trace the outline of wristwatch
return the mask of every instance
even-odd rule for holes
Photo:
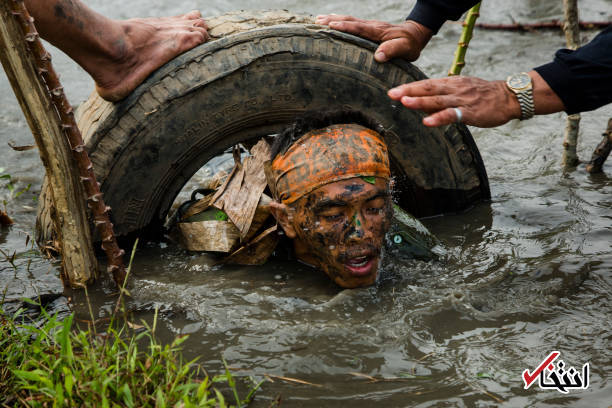
[[[506,85],[516,96],[520,105],[521,113],[520,120],[526,120],[532,118],[535,112],[534,106],[532,80],[530,76],[525,72],[510,75],[506,80]]]

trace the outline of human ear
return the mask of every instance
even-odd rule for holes
[[[280,203],[273,201],[275,202],[270,203],[270,211],[273,216],[284,231],[286,236],[291,239],[294,239],[297,235],[292,223],[291,224],[289,213],[293,211],[290,207],[285,204]]]

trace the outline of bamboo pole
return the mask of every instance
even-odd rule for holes
[[[579,131],[579,125],[581,118],[580,114],[568,115],[567,119],[563,144],[563,164],[566,168],[575,166],[580,162],[576,150]],[[580,43],[580,33],[578,13],[577,0],[564,0],[564,15],[565,19],[563,27],[568,48],[573,50],[577,49]]]
[[[470,41],[471,41],[474,27],[479,14],[481,3],[478,3],[469,10],[467,14],[466,19],[463,23],[463,29],[462,34],[458,43],[458,46],[455,52],[454,60],[448,74],[450,76],[459,75],[465,64],[465,57]]]
[[[564,21],[554,20],[536,23],[524,23],[502,24],[480,23],[475,23],[475,28],[490,30],[515,31],[521,31],[552,30],[563,29],[564,25]],[[580,29],[587,30],[602,29],[612,25],[612,22],[604,21],[580,21],[578,24]]]
[[[592,154],[591,161],[587,164],[586,169],[589,173],[597,173],[602,171],[603,165],[610,154],[612,150],[612,118],[610,118],[608,122],[608,126],[606,132],[603,133],[603,139]]]
[[[64,283],[74,287],[81,287],[96,278],[97,265],[83,196],[87,198],[87,203],[94,216],[94,222],[102,238],[102,247],[108,256],[109,270],[118,284],[124,283],[125,273],[122,258],[123,252],[118,246],[108,216],[109,208],[105,206],[78,128],[75,121],[73,112],[51,63],[51,57],[44,48],[22,0],[0,0],[0,58],[36,141],[48,177],[55,210],[54,222],[60,243],[60,250],[62,254],[62,276]]]

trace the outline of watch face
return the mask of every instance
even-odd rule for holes
[[[513,88],[519,89],[527,87],[531,83],[531,79],[528,74],[522,73],[520,74],[516,74],[509,77],[507,82],[510,87]]]

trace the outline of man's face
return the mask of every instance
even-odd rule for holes
[[[288,216],[285,223],[281,223],[288,237],[293,239],[295,251],[298,258],[321,269],[335,282],[342,287],[351,288],[370,285],[376,281],[381,251],[385,235],[391,223],[392,209],[389,185],[389,181],[381,178],[375,178],[375,184],[369,183],[358,177],[323,185],[287,208]]]

